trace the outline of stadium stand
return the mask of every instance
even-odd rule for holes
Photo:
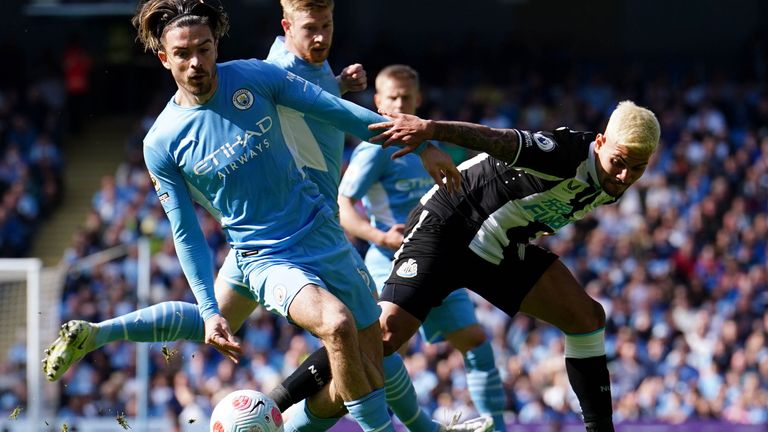
[[[63,120],[64,105],[66,101],[63,83],[56,70],[48,64],[43,63],[40,68],[29,73],[32,79],[28,79],[24,71],[8,72],[0,87],[0,257],[20,257],[28,255],[33,235],[39,225],[59,204],[62,193],[62,174],[64,167],[64,158],[61,152],[61,140],[64,129]],[[11,62],[23,55],[17,47],[5,42],[0,50]]]

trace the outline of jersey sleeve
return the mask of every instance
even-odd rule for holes
[[[368,125],[386,121],[386,118],[372,111],[325,91],[320,87],[313,84],[293,73],[282,69],[272,64],[262,63],[264,81],[270,85],[274,103],[278,105],[283,105],[305,114],[365,141],[380,133],[368,130]],[[421,144],[413,153],[417,154],[422,153],[425,145]]]
[[[513,165],[518,168],[531,170],[557,178],[562,178],[572,175],[574,169],[584,159],[591,140],[591,134],[572,131],[566,128],[560,128],[553,132],[534,132],[518,130],[520,141],[518,153]]]
[[[203,233],[200,227],[194,207],[183,177],[169,154],[158,150],[145,143],[144,150],[145,161],[154,187],[162,205],[170,221],[171,229],[177,255],[185,275],[197,301],[202,316],[204,320],[215,314],[219,313],[218,305],[215,299],[213,277],[213,261]]]
[[[340,195],[360,200],[366,194],[373,184],[379,181],[385,172],[389,158],[385,153],[384,149],[379,146],[365,142],[363,142],[356,147],[351,157],[349,165],[341,181],[339,188]]]

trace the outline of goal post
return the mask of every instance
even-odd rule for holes
[[[8,322],[2,322],[3,331],[6,332],[6,337],[15,338],[18,330],[25,327],[26,347],[26,371],[27,403],[23,415],[27,420],[27,425],[31,426],[35,419],[41,419],[43,415],[43,395],[40,369],[41,355],[40,313],[42,313],[40,300],[41,286],[42,261],[38,258],[1,258],[0,263],[0,288],[4,297],[4,307],[8,309],[1,314],[0,319]],[[4,344],[4,355],[14,342],[12,338]],[[23,304],[21,296],[26,297]]]

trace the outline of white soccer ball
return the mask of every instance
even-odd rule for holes
[[[213,411],[210,422],[210,432],[283,432],[283,422],[281,413],[273,400],[268,396],[260,392],[252,390],[237,390],[229,394],[217,403]]]

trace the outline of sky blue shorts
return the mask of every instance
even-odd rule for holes
[[[237,264],[236,250],[230,249],[217,275],[217,279],[221,279],[227,282],[231,288],[241,295],[249,299],[256,301],[256,299],[251,291],[247,280]]]
[[[242,294],[244,286],[235,282],[246,279],[251,297],[272,312],[277,313],[291,320],[288,311],[292,301],[305,285],[314,284],[326,289],[343,302],[352,313],[358,329],[366,328],[377,321],[381,312],[376,300],[373,280],[359,255],[348,242],[341,227],[334,221],[327,221],[316,228],[293,247],[279,252],[261,251],[255,255],[243,256],[244,251],[238,251],[234,253],[240,273],[247,276],[241,280],[226,262],[221,274],[229,281],[234,281],[231,286]]]

